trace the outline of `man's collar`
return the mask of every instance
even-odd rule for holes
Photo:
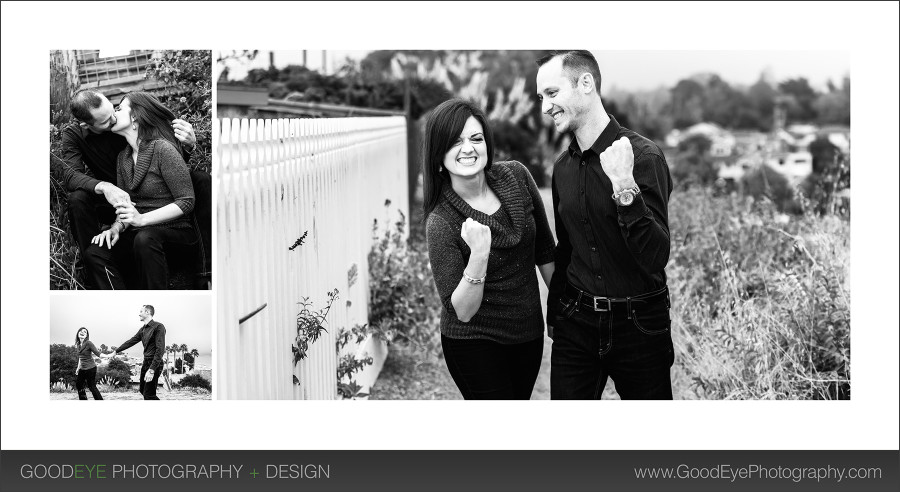
[[[598,155],[607,149],[614,142],[621,127],[612,115],[608,114],[610,120],[595,142],[591,145],[590,149]],[[575,156],[581,154],[580,148],[578,144],[577,139],[573,133],[568,150],[569,156]]]

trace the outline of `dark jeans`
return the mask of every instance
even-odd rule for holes
[[[151,226],[138,229],[132,227],[121,233],[118,242],[111,248],[90,244],[84,254],[86,271],[86,277],[91,278],[91,283],[101,289],[123,290],[130,288],[125,279],[131,277],[135,278],[134,289],[163,290],[168,288],[168,267],[165,248],[170,245],[189,245],[197,241],[196,232],[191,228],[171,228],[156,226]]]
[[[597,312],[578,306],[568,296],[563,295],[552,318],[553,338],[551,357],[551,399],[599,399],[609,377],[613,380],[617,392],[622,399],[641,400],[669,400],[673,398],[670,375],[670,370],[675,358],[670,330],[669,303],[664,299],[651,304],[633,305],[631,316],[621,304],[609,312]]]
[[[101,232],[101,224],[111,224],[115,219],[115,210],[105,199],[103,195],[80,190],[68,192],[67,200],[68,216],[71,229],[83,258],[91,243],[91,239]],[[201,273],[209,273],[211,266],[211,178],[209,174],[201,171],[190,171],[195,194],[195,203],[193,213],[196,219],[200,234],[203,259],[204,263],[201,267]],[[104,274],[103,282],[99,284],[94,283],[95,279],[89,274],[85,274],[85,280],[88,288],[97,289],[110,288]]]
[[[162,368],[155,368],[154,375],[150,382],[145,382],[145,376],[147,372],[152,364],[152,359],[144,359],[141,368],[139,379],[139,391],[142,395],[144,400],[159,400],[156,394],[158,383]]]
[[[67,209],[70,227],[80,252],[84,254],[91,242],[92,238],[101,232],[101,224],[112,224],[115,219],[115,209],[107,202],[102,194],[94,194],[80,189],[67,194]]]
[[[543,349],[543,337],[521,344],[501,344],[493,341],[481,339],[454,339],[441,336],[441,340],[445,361],[451,375],[465,400],[496,400],[529,399],[531,395],[541,364]]]
[[[97,366],[89,369],[83,369],[78,372],[75,385],[79,396],[79,400],[87,400],[85,386],[89,389],[92,395],[95,400],[103,400],[103,399],[96,385]]]

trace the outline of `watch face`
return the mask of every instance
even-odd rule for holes
[[[619,196],[619,204],[623,206],[628,206],[632,204],[634,200],[634,194],[628,191],[624,191]]]

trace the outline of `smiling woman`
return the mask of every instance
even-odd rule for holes
[[[424,210],[430,262],[443,309],[440,322],[442,347],[449,372],[465,399],[529,399],[540,367],[543,348],[543,319],[534,265],[538,265],[545,283],[549,283],[553,270],[553,238],[536,184],[527,169],[516,161],[493,163],[493,135],[482,110],[472,103],[459,99],[451,99],[438,106],[429,117],[425,128],[424,189]]]

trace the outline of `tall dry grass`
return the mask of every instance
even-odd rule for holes
[[[60,159],[61,137],[61,131],[69,122],[69,116],[61,111],[51,115],[50,135],[50,167],[51,171],[49,179],[50,196],[49,205],[49,230],[50,248],[49,252],[50,274],[50,290],[63,290],[84,289],[83,273],[79,259],[80,253],[69,228],[66,210],[66,191],[61,182],[57,179],[61,174],[60,167],[65,163]]]
[[[716,399],[846,399],[850,397],[850,307],[849,274],[850,270],[849,217],[808,213],[790,216],[782,215],[771,202],[739,196],[716,196],[705,188],[674,192],[670,204],[670,228],[672,235],[672,254],[667,270],[672,297],[673,338],[676,348],[676,363],[673,373],[674,391],[679,398]]]

